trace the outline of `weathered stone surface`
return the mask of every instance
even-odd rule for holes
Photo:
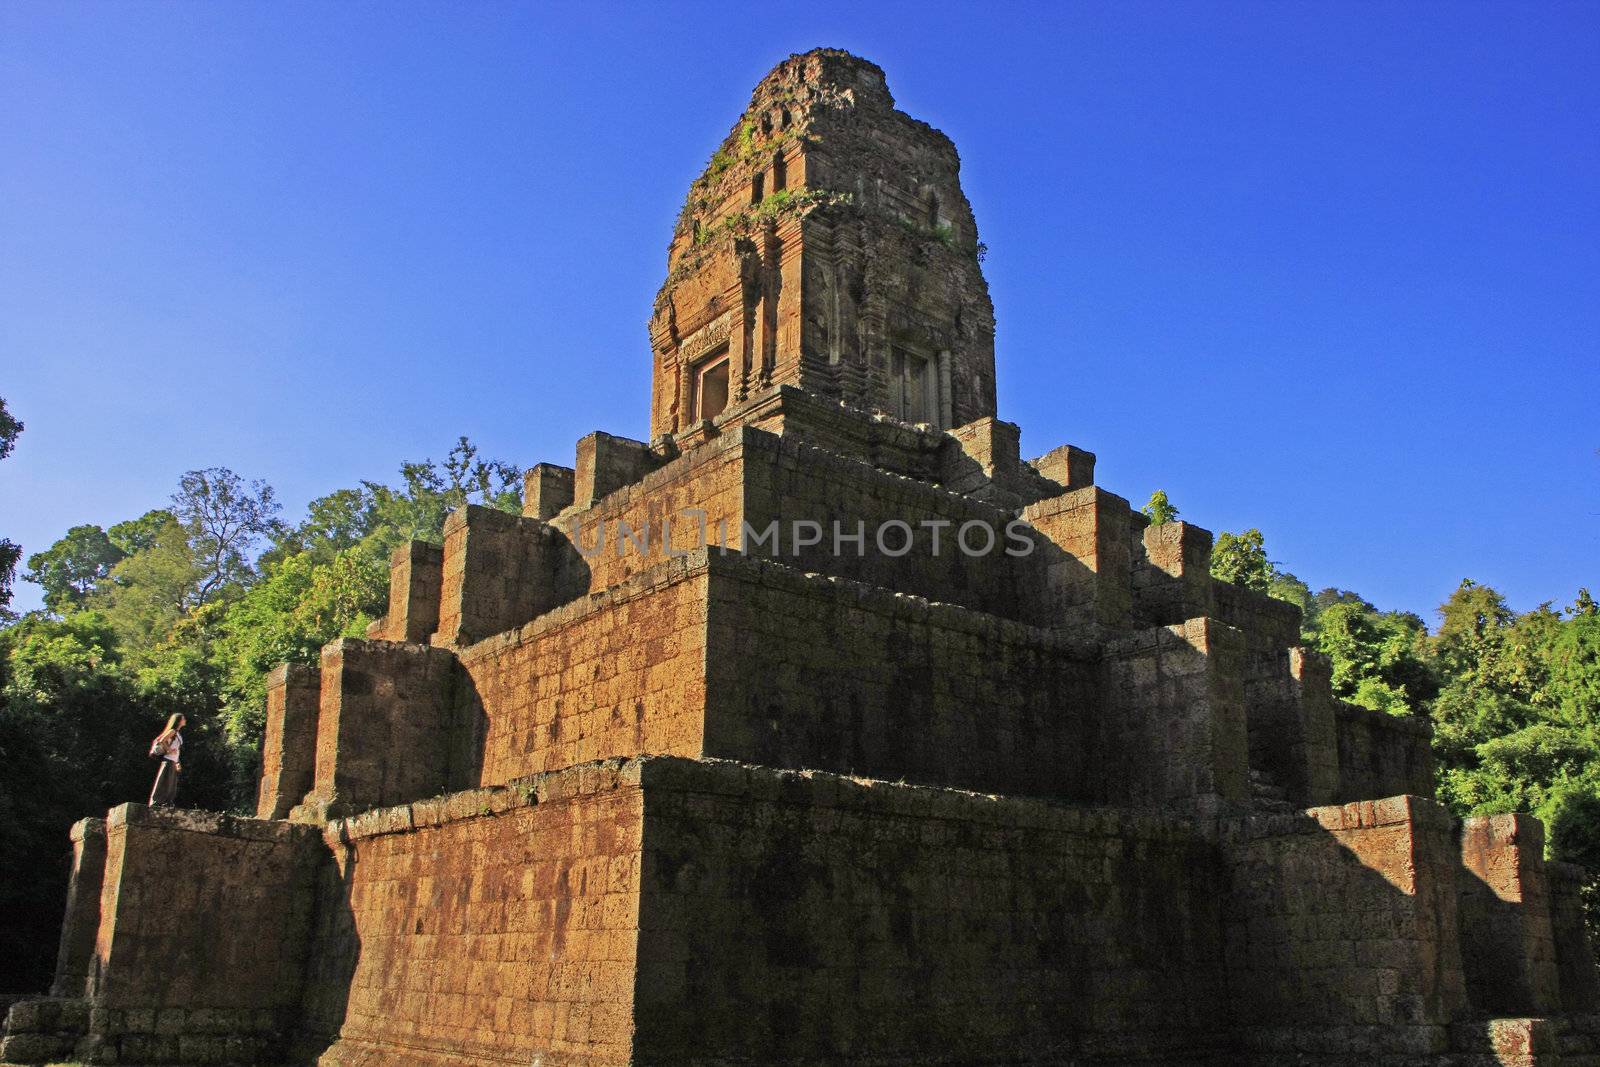
[[[1431,747],[1431,727],[1426,721],[1413,716],[1396,716],[1336,701],[1334,706],[1340,785],[1337,799],[1344,801],[1403,792],[1418,795],[1432,795],[1434,788],[1434,765]]]
[[[437,626],[430,641],[441,646],[467,645],[526,622],[560,603],[562,599],[553,579],[568,548],[542,521],[476,505],[466,505],[452,512],[445,524]]]
[[[321,698],[321,676],[318,668],[300,664],[284,664],[269,673],[266,680],[267,698],[265,733],[262,746],[262,768],[258,791],[257,817],[263,819],[284,819],[313,787],[315,780],[315,758]]]
[[[790,384],[867,411],[883,412],[907,422],[952,428],[995,413],[993,310],[978,261],[980,245],[972,212],[959,185],[959,156],[946,136],[896,110],[879,67],[842,52],[820,49],[781,63],[756,89],[749,105],[690,192],[668,248],[668,277],[657,297],[649,334],[656,358],[651,421],[653,437],[682,433],[775,385]]]
[[[375,635],[384,639],[415,643],[427,642],[440,625],[443,564],[443,548],[430,543],[414,540],[395,549],[390,562],[390,601],[382,632]]]
[[[340,814],[442,792],[462,778],[464,732],[456,728],[457,662],[450,650],[423,645],[341,638],[324,647],[320,661],[321,696],[317,722],[314,785],[296,812],[301,818]]]
[[[1154,628],[1105,647],[1101,712],[1093,745],[1099,783],[1097,800],[1120,805],[1178,805],[1212,807],[1218,801],[1244,801],[1248,792],[1246,714],[1237,670],[1244,643],[1238,632],[1211,619],[1195,619],[1177,626]]]
[[[87,927],[93,935],[85,979],[72,992],[78,998],[19,1001],[8,1012],[0,1061],[37,1064],[70,1058],[85,1063],[282,1063],[289,1021],[298,1011],[314,901],[314,874],[326,857],[317,833],[308,827],[130,804],[112,810],[105,822],[86,820],[73,831],[79,845],[98,843],[103,852],[98,869],[83,861],[76,865],[57,987],[67,987],[82,959],[78,935]]]
[[[92,818],[81,820],[72,827],[70,834],[73,845],[73,863],[65,916],[63,923],[55,975],[51,990],[53,997],[78,997],[83,995],[94,963],[107,850],[105,820]]]
[[[1070,445],[1061,445],[1039,457],[1028,462],[1040,475],[1058,484],[1063,491],[1073,491],[1094,485],[1095,453]]]
[[[981,1063],[1003,1048],[1011,1062],[1067,1062],[1130,1057],[1192,1063],[1222,1045],[1225,1013],[1218,939],[1221,871],[1204,837],[1176,821],[977,794],[719,764],[672,761],[646,765],[634,1049],[640,1062],[848,1063],[853,1062]]]
[[[1355,1050],[1340,1047],[1356,1037],[1367,1051],[1445,1052],[1445,1026],[1465,1011],[1467,1004],[1455,934],[1455,854],[1450,816],[1436,803],[1413,797],[1393,797],[1382,801],[1311,809],[1305,814],[1242,823],[1230,837],[1231,892],[1227,919],[1228,971],[1238,992],[1237,1008],[1248,1045],[1264,1051],[1278,1041],[1298,1050],[1328,1054]]]
[[[574,501],[581,506],[590,507],[615,491],[638,481],[662,462],[663,458],[654,454],[646,443],[596,431],[578,441],[574,482]]]
[[[575,497],[575,469],[548,463],[539,463],[529,468],[525,474],[524,483],[524,516],[544,520],[549,520],[573,504]]]
[[[1213,614],[1213,581],[1210,574],[1212,538],[1210,532],[1191,524],[1174,521],[1157,526],[1149,525],[1142,515],[1130,515],[1133,561],[1131,580],[1134,616],[1145,625],[1168,625]]]
[[[1584,921],[1582,887],[1590,876],[1583,868],[1568,863],[1552,862],[1546,865],[1550,897],[1551,924],[1561,998],[1561,1009],[1564,1013],[1589,1015],[1600,1013],[1600,975],[1594,965],[1595,951]],[[1593,1051],[1600,1052],[1600,1042]]]
[[[1462,952],[1470,997],[1481,1014],[1500,1016],[1544,1016],[1561,1012],[1561,995],[1552,926],[1550,893],[1543,860],[1543,829],[1538,820],[1526,815],[1508,814],[1464,819],[1460,831],[1459,908],[1462,920]]]

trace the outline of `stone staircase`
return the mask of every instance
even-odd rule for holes
[[[1249,771],[1250,793],[1250,807],[1253,812],[1259,814],[1289,814],[1298,812],[1300,808],[1288,799],[1286,789],[1280,785],[1270,772],[1253,767]]]

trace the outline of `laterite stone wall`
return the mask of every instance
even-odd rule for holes
[[[1074,1062],[1117,1054],[1170,1063],[1198,1062],[1218,1043],[1226,1009],[1219,940],[1220,874],[1213,847],[1177,821],[1116,811],[1091,811],[1032,801],[711,762],[653,761],[645,767],[645,823],[634,1063],[828,1063],[967,1064],[992,1061],[1000,1050],[1014,1062]]]
[[[636,770],[611,764],[576,769],[501,789],[470,791],[330,824],[325,840],[336,856],[319,887],[302,1052],[322,1052],[321,1067],[385,1064],[450,1067],[466,1064],[626,1064],[631,1043],[642,800]]]
[[[708,645],[705,754],[773,766],[800,767],[1025,795],[1086,796],[1090,791],[1084,741],[1093,717],[1098,671],[1079,649],[1057,634],[961,608],[748,559],[713,556]]]
[[[460,718],[480,734],[481,764],[475,781],[488,787],[520,776],[602,758],[652,752],[698,755],[701,750],[705,700],[706,577],[702,552],[698,569],[691,571],[688,559],[677,560],[553,612],[524,627],[465,649],[460,656],[466,679]]]

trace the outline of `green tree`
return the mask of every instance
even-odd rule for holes
[[[1264,537],[1259,529],[1251,528],[1237,534],[1225,531],[1218,534],[1213,545],[1211,572],[1214,577],[1262,593],[1268,593],[1276,572],[1264,549]]]
[[[252,751],[258,746],[264,721],[265,675],[281,662],[316,663],[321,646],[340,636],[363,636],[367,625],[386,608],[389,566],[386,557],[358,545],[320,563],[313,552],[300,552],[271,565],[266,576],[228,608],[213,654],[223,681],[223,715],[231,743]]]
[[[445,518],[451,510],[472,502],[519,514],[521,469],[500,461],[479,459],[479,449],[463,435],[441,463],[430,460],[401,464],[402,488],[396,489],[370,482],[362,483],[373,499],[372,523],[367,533],[389,547],[417,539],[439,542]]]
[[[8,539],[0,538],[0,625],[7,623],[15,617],[9,606],[12,598],[12,589],[16,574],[16,568],[22,553],[22,547]],[[0,398],[0,461],[11,454],[17,438],[25,427],[7,409],[4,398]]]
[[[387,609],[388,558],[392,549],[413,539],[441,543],[443,523],[452,509],[473,502],[520,514],[521,470],[505,462],[482,459],[478,448],[462,436],[443,461],[426,460],[401,464],[399,488],[366,480],[358,489],[342,489],[313,501],[300,525],[278,531],[274,545],[260,558],[261,579],[228,606],[213,653],[222,679],[222,709],[231,742],[240,753],[253,752],[261,740],[265,674],[282,661],[315,663],[321,646],[339,636],[362,636],[368,623]]]
[[[1336,696],[1361,706],[1396,714],[1421,713],[1438,691],[1434,678],[1422,654],[1426,633],[1422,619],[1412,613],[1380,612],[1359,597],[1339,600],[1319,611],[1306,629],[1308,643],[1330,657],[1332,664],[1332,686]]]
[[[244,586],[255,576],[249,554],[256,543],[280,529],[275,517],[280,508],[272,488],[261,479],[248,483],[226,467],[187,471],[181,478],[178,492],[172,497],[172,511],[185,530],[201,575],[193,593],[194,603],[203,604],[230,586]]]
[[[45,610],[59,616],[80,608],[97,585],[108,577],[111,569],[126,556],[98,525],[85,524],[70,528],[65,536],[43,551],[30,556],[27,561],[29,570],[24,579],[42,586]]]
[[[1301,609],[1306,626],[1311,625],[1313,613],[1313,599],[1309,586],[1292,573],[1280,571],[1275,567],[1266,591],[1269,596],[1293,604]]]
[[[12,597],[12,590],[16,575],[17,564],[22,552],[21,546],[7,539],[0,539],[0,627],[14,620],[15,614],[9,607]]]
[[[374,490],[365,485],[360,488],[339,490],[314,500],[308,505],[307,516],[298,526],[284,528],[277,536],[272,547],[264,553],[259,563],[262,569],[288,556],[304,552],[313,553],[323,560],[361,542],[372,530],[378,519],[377,499]]]
[[[1587,589],[1582,589],[1573,607],[1568,610],[1569,618],[1549,640],[1546,659],[1546,703],[1552,706],[1560,721],[1576,726],[1600,721],[1600,613]]]
[[[1570,800],[1576,783],[1600,781],[1600,705],[1595,674],[1600,664],[1600,638],[1581,596],[1567,618],[1545,604],[1518,616],[1497,590],[1466,579],[1440,608],[1441,624],[1429,643],[1435,667],[1444,683],[1432,710],[1442,798],[1460,814],[1545,809],[1559,792]],[[1569,827],[1568,841],[1577,831]]]
[[[0,396],[0,460],[7,458],[13,450],[17,439],[25,428],[24,424],[18,420],[9,412],[4,398]]]
[[[176,521],[173,513],[165,509],[153,509],[138,518],[115,524],[107,530],[107,537],[114,546],[126,556],[146,549],[155,544],[169,523]]]
[[[199,602],[198,590],[206,572],[191,546],[188,533],[173,514],[161,511],[162,521],[145,537],[144,546],[114,565],[108,578],[89,599],[86,606],[101,611],[118,634],[124,654],[138,661],[166,637],[190,608]]]
[[[1176,520],[1179,514],[1179,509],[1171,504],[1165,491],[1159,489],[1154,491],[1148,501],[1140,511],[1150,520],[1151,526],[1160,526]]]

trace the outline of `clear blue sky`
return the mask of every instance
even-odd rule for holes
[[[645,437],[649,386],[646,320],[682,196],[765,72],[787,54],[820,45],[848,48],[883,65],[901,108],[949,133],[961,150],[997,310],[1001,416],[1021,424],[1026,455],[1069,441],[1099,454],[1098,482],[1138,503],[1164,487],[1187,518],[1214,530],[1261,527],[1272,556],[1316,587],[1335,584],[1428,616],[1464,575],[1499,586],[1521,610],[1600,581],[1600,7],[1584,4],[679,5],[0,3],[0,392],[28,429],[0,471],[0,531],[34,552],[83,521],[107,525],[163,504],[184,469],[221,464],[273,483],[294,517],[310,498],[445,451],[460,433],[510,462],[570,461],[575,438],[594,429]],[[18,583],[18,606],[36,606],[38,587]]]

